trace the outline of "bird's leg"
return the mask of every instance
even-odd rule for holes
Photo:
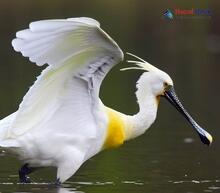
[[[20,183],[31,183],[31,181],[29,177],[27,175],[31,173],[36,169],[34,168],[32,168],[27,165],[29,164],[25,164],[20,168],[19,173],[19,179]]]
[[[61,186],[61,182],[59,178],[57,180],[56,178],[55,185],[57,186]]]

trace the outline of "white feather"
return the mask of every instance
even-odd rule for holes
[[[127,54],[136,58],[141,61],[127,60],[128,64],[129,63],[135,64],[137,66],[135,67],[131,67],[120,69],[123,71],[127,70],[136,69],[143,70],[156,73],[159,74],[163,73],[163,71],[162,71],[149,63],[141,58],[131,53],[126,52],[128,53]]]
[[[90,18],[71,18],[64,20],[44,20],[31,23],[28,29],[17,32],[16,37],[12,42],[14,49],[18,51],[40,66],[46,64],[50,64],[41,74],[25,96],[19,107],[18,111],[9,118],[0,121],[0,128],[4,132],[1,139],[0,144],[10,147],[6,142],[12,140],[16,142],[12,145],[16,147],[21,159],[34,166],[54,166],[58,167],[58,177],[63,182],[73,174],[80,166],[84,161],[92,156],[100,150],[104,139],[105,130],[107,122],[98,96],[101,83],[108,71],[116,64],[123,59],[123,53],[116,43],[100,28],[100,24],[96,21]]]
[[[47,63],[55,68],[66,63],[68,60],[82,51],[87,50],[103,52],[109,52],[116,56],[120,59],[123,58],[123,54],[120,49],[117,45],[99,26],[100,26],[98,22],[92,19],[88,18],[71,18],[66,20],[46,20],[34,22],[30,23],[30,29],[21,31],[16,34],[17,38],[12,41],[12,45],[16,51],[20,51],[23,55],[30,58],[30,60],[40,66]],[[32,51],[37,50],[38,52]]]

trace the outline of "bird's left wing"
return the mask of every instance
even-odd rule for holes
[[[46,121],[60,109],[63,103],[70,103],[65,109],[66,112],[62,112],[64,116],[69,113],[74,113],[77,117],[77,109],[74,105],[83,105],[91,107],[91,99],[88,99],[88,94],[98,98],[100,84],[107,73],[113,66],[123,59],[123,53],[114,40],[101,29],[99,24],[96,20],[89,18],[71,18],[64,20],[44,20],[31,23],[28,29],[16,33],[16,37],[12,42],[13,48],[40,66],[45,64],[49,65],[41,74],[25,96],[18,110],[9,132],[9,136],[19,136],[23,134],[28,130]],[[85,118],[90,116],[88,108],[84,113]],[[81,98],[83,100],[75,102],[73,98]],[[66,96],[69,101],[65,101]],[[80,82],[77,80],[84,80]]]

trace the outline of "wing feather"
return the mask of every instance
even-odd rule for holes
[[[95,119],[92,112],[97,108],[94,104],[99,100],[98,96],[100,85],[105,76],[113,66],[123,59],[123,53],[114,40],[100,28],[100,24],[96,20],[89,18],[68,18],[70,19],[52,20],[44,20],[31,23],[28,29],[17,32],[16,37],[12,42],[14,49],[30,59],[33,62],[40,66],[47,64],[49,65],[42,73],[24,97],[8,132],[11,138],[23,135],[30,130],[43,129],[69,130],[72,128],[75,132],[81,130],[86,120],[90,120],[89,131],[84,128],[86,133],[96,132],[90,128],[95,128]]]
[[[12,41],[12,44],[15,50],[21,52],[25,57],[29,57],[31,61],[36,63],[37,65],[41,66],[47,63],[52,66],[55,67],[65,64],[65,58],[68,59],[72,54],[84,49],[92,49],[96,50],[101,48],[107,51],[112,53],[122,61],[123,56],[122,52],[116,43],[99,27],[99,23],[93,19],[85,18],[72,18],[65,20],[44,20],[31,23],[29,29],[20,31],[16,34],[17,38]],[[36,50],[39,52],[34,52],[31,50]]]

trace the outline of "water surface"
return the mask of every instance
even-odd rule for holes
[[[174,145],[172,141],[168,145],[163,142],[158,143],[157,132],[149,131],[146,135],[136,140],[130,142],[118,149],[106,151],[101,153],[84,164],[81,168],[75,175],[59,188],[51,184],[55,178],[55,169],[49,168],[40,170],[30,175],[34,183],[25,185],[17,183],[18,176],[16,172],[20,165],[15,158],[9,156],[1,158],[0,163],[1,167],[0,180],[0,188],[1,192],[13,192],[20,193],[24,192],[63,193],[72,192],[99,193],[103,192],[107,193],[120,192],[138,192],[142,193],[146,192],[169,193],[187,193],[214,192],[219,192],[220,186],[220,178],[218,174],[218,165],[212,156],[214,150],[205,148],[196,138],[183,138]],[[169,133],[163,136],[169,140]],[[177,133],[175,137],[181,138],[180,133]],[[160,128],[154,128],[156,131]]]

